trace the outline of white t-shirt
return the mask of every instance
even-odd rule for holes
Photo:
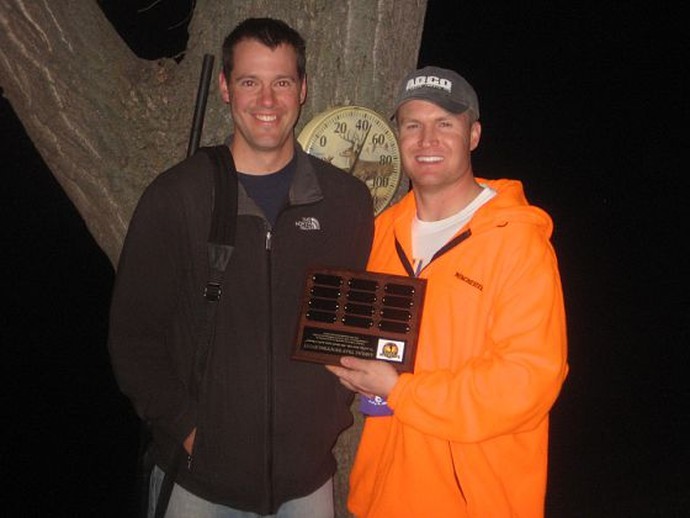
[[[483,184],[483,189],[468,205],[454,215],[438,221],[428,222],[422,221],[415,215],[411,229],[413,261],[413,268],[416,275],[430,262],[435,253],[451,239],[472,217],[478,209],[496,195],[496,191]]]

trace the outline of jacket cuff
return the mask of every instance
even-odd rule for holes
[[[191,432],[197,425],[197,407],[196,403],[190,400],[187,403],[183,411],[178,415],[176,419],[167,425],[169,428],[168,433],[177,441],[181,444],[188,437]]]
[[[388,406],[395,411],[395,408],[402,397],[412,379],[413,374],[409,373],[401,373],[396,384],[393,388],[388,396],[387,401]]]

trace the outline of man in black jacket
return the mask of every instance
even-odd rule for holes
[[[133,216],[120,260],[112,303],[109,343],[113,366],[120,386],[153,432],[156,467],[151,480],[150,505],[151,517],[164,471],[172,471],[171,460],[182,445],[188,457],[177,472],[166,517],[209,517],[264,516],[325,518],[333,515],[332,478],[337,467],[331,450],[339,434],[353,422],[349,407],[352,397],[322,365],[290,361],[306,268],[313,265],[364,269],[373,233],[372,201],[366,186],[357,179],[304,153],[295,142],[294,127],[306,96],[305,43],[299,34],[280,20],[248,18],[231,32],[223,44],[224,64],[218,81],[223,100],[230,106],[235,130],[228,144],[239,176],[236,246],[227,267],[213,328],[213,337],[196,398],[190,387],[204,288],[208,279],[207,239],[213,202],[213,164],[205,153],[198,153],[163,173],[146,189]]]

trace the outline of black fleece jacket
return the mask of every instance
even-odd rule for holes
[[[176,482],[203,499],[262,514],[273,513],[285,501],[310,494],[335,473],[336,465],[331,450],[339,434],[353,422],[349,407],[352,397],[323,366],[290,360],[306,268],[313,265],[364,269],[373,236],[373,214],[371,196],[362,182],[296,147],[297,169],[289,193],[290,200],[272,228],[240,185],[236,245],[225,274],[223,295],[216,316],[213,342],[197,403],[188,390],[208,269],[206,242],[210,226],[213,189],[212,162],[201,152],[159,175],[145,191],[134,213],[119,263],[111,309],[109,345],[113,367],[121,389],[131,399],[138,414],[153,428],[156,462],[166,470],[173,453],[195,426],[197,430],[191,466],[183,468]]]

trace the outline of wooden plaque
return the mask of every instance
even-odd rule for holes
[[[426,279],[353,270],[313,268],[307,271],[295,347],[292,355],[293,359],[326,364],[338,364],[341,356],[352,356],[364,359],[389,361],[399,372],[413,372],[426,285]]]

